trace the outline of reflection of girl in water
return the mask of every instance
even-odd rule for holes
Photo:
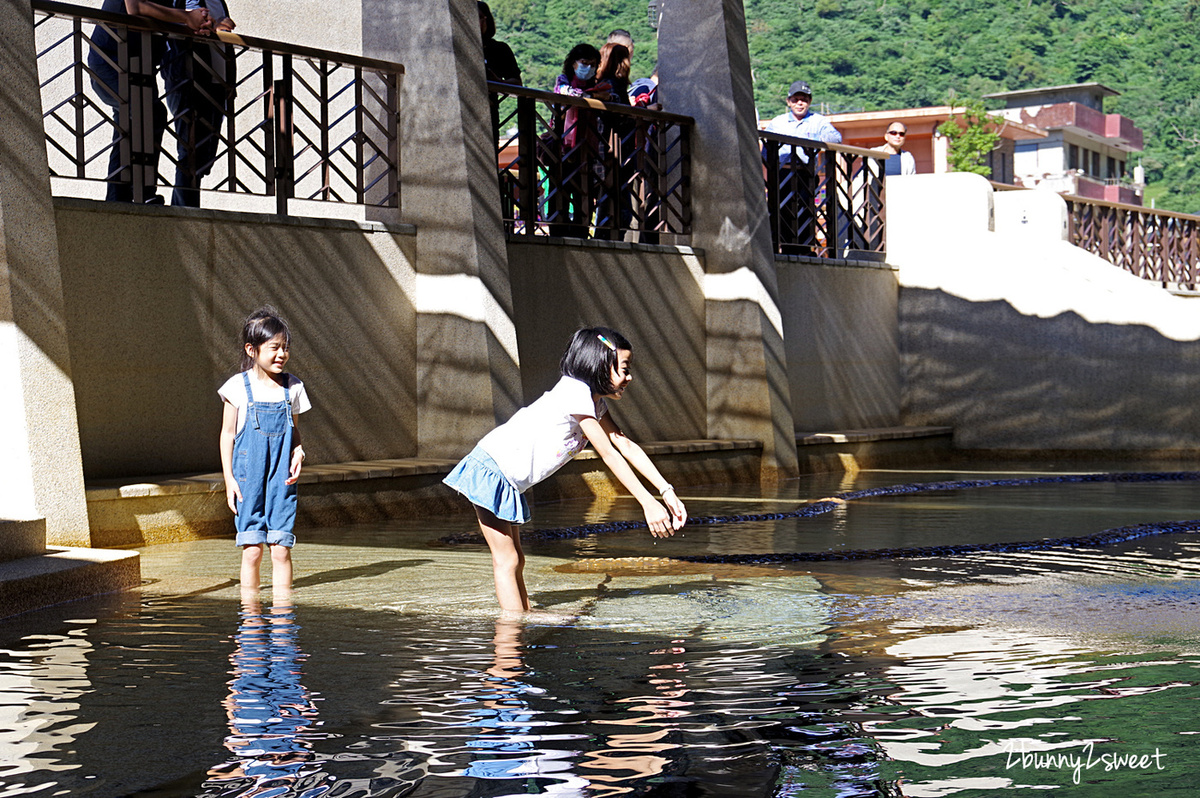
[[[488,688],[476,696],[481,706],[471,711],[472,723],[481,731],[466,743],[475,756],[463,772],[464,776],[487,780],[539,777],[539,784],[546,794],[580,794],[587,782],[573,773],[572,761],[577,755],[575,751],[551,749],[543,744],[547,737],[534,731],[549,724],[536,719],[538,713],[529,706],[525,696],[543,694],[543,690],[520,680],[525,675],[521,655],[520,628],[511,619],[496,620],[493,666],[487,670],[485,682]]]
[[[294,605],[277,595],[274,607],[264,614],[255,592],[244,594],[240,629],[236,636],[236,647],[230,659],[233,666],[230,693],[224,703],[231,732],[224,744],[237,758],[210,770],[205,786],[218,788],[220,794],[247,796],[289,793],[292,785],[306,775],[305,764],[314,759],[310,741],[305,732],[316,723],[317,709],[310,694],[301,683],[301,666],[306,655],[298,649]]]

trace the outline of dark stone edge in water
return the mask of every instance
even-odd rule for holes
[[[1100,547],[1148,536],[1200,531],[1200,519],[1151,523],[1109,529],[1090,535],[1015,542],[837,551],[674,556],[669,559],[699,563],[763,564],[767,563],[939,557],[978,552],[1013,552],[1065,548]],[[909,483],[842,493],[788,512],[720,516],[689,517],[686,526],[697,526],[782,520],[817,516],[859,499],[930,492],[998,487],[1017,487],[1044,484],[1200,481],[1200,472],[1133,472],[1078,474],[1021,478],[960,480],[925,483]],[[630,520],[528,531],[522,535],[525,540],[562,540],[646,528],[645,520]],[[479,534],[458,534],[442,537],[440,541],[447,544],[484,543]]]

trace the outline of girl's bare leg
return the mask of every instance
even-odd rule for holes
[[[260,569],[264,548],[263,544],[244,545],[240,573],[241,588],[257,590],[260,585]]]
[[[293,575],[293,568],[290,548],[285,546],[272,544],[271,548],[272,566],[272,582],[274,590],[291,590]]]
[[[519,612],[530,611],[530,605],[523,579],[524,555],[521,547],[519,526],[497,518],[490,512],[477,506],[475,508],[480,528],[491,552],[496,593],[500,607],[504,610]]]

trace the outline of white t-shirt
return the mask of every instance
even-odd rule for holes
[[[227,380],[218,391],[220,397],[234,406],[238,410],[237,431],[240,432],[245,422],[246,415],[245,410],[248,404],[242,373],[239,372]],[[285,374],[292,405],[293,415],[305,412],[312,408],[302,382],[291,374]],[[260,383],[250,377],[251,387],[255,402],[267,403],[284,401],[284,387],[272,381],[270,385]]]
[[[601,418],[608,410],[602,397],[593,401],[590,388],[581,380],[563,376],[555,386],[529,405],[521,409],[507,422],[486,435],[478,444],[494,460],[511,483],[522,492],[550,476],[585,447],[586,437],[574,415]]]

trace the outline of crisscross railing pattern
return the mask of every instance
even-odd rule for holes
[[[501,108],[498,147],[502,213],[509,233],[623,240],[627,232],[636,231],[641,242],[661,243],[664,236],[689,236],[691,232],[691,133],[694,121],[689,117],[611,104],[499,83],[489,83],[489,91]]]
[[[887,155],[876,151],[797,138],[759,130],[764,162],[764,173],[772,239],[776,252],[845,259],[857,253],[881,253],[885,251],[884,227],[885,223],[884,168]]]
[[[173,189],[178,204],[199,204],[199,189],[276,197],[276,211],[285,215],[291,198],[399,208],[399,93],[403,66],[388,62],[223,33],[203,38],[151,20],[44,0],[34,0],[36,41],[50,169],[52,177],[106,183],[108,198],[137,202],[156,201],[162,188]],[[58,181],[56,192],[71,184]]]
[[[1065,195],[1069,216],[1069,240],[1074,244],[1144,279],[1159,283],[1166,287],[1196,291],[1200,282],[1200,216],[1190,215]]]

